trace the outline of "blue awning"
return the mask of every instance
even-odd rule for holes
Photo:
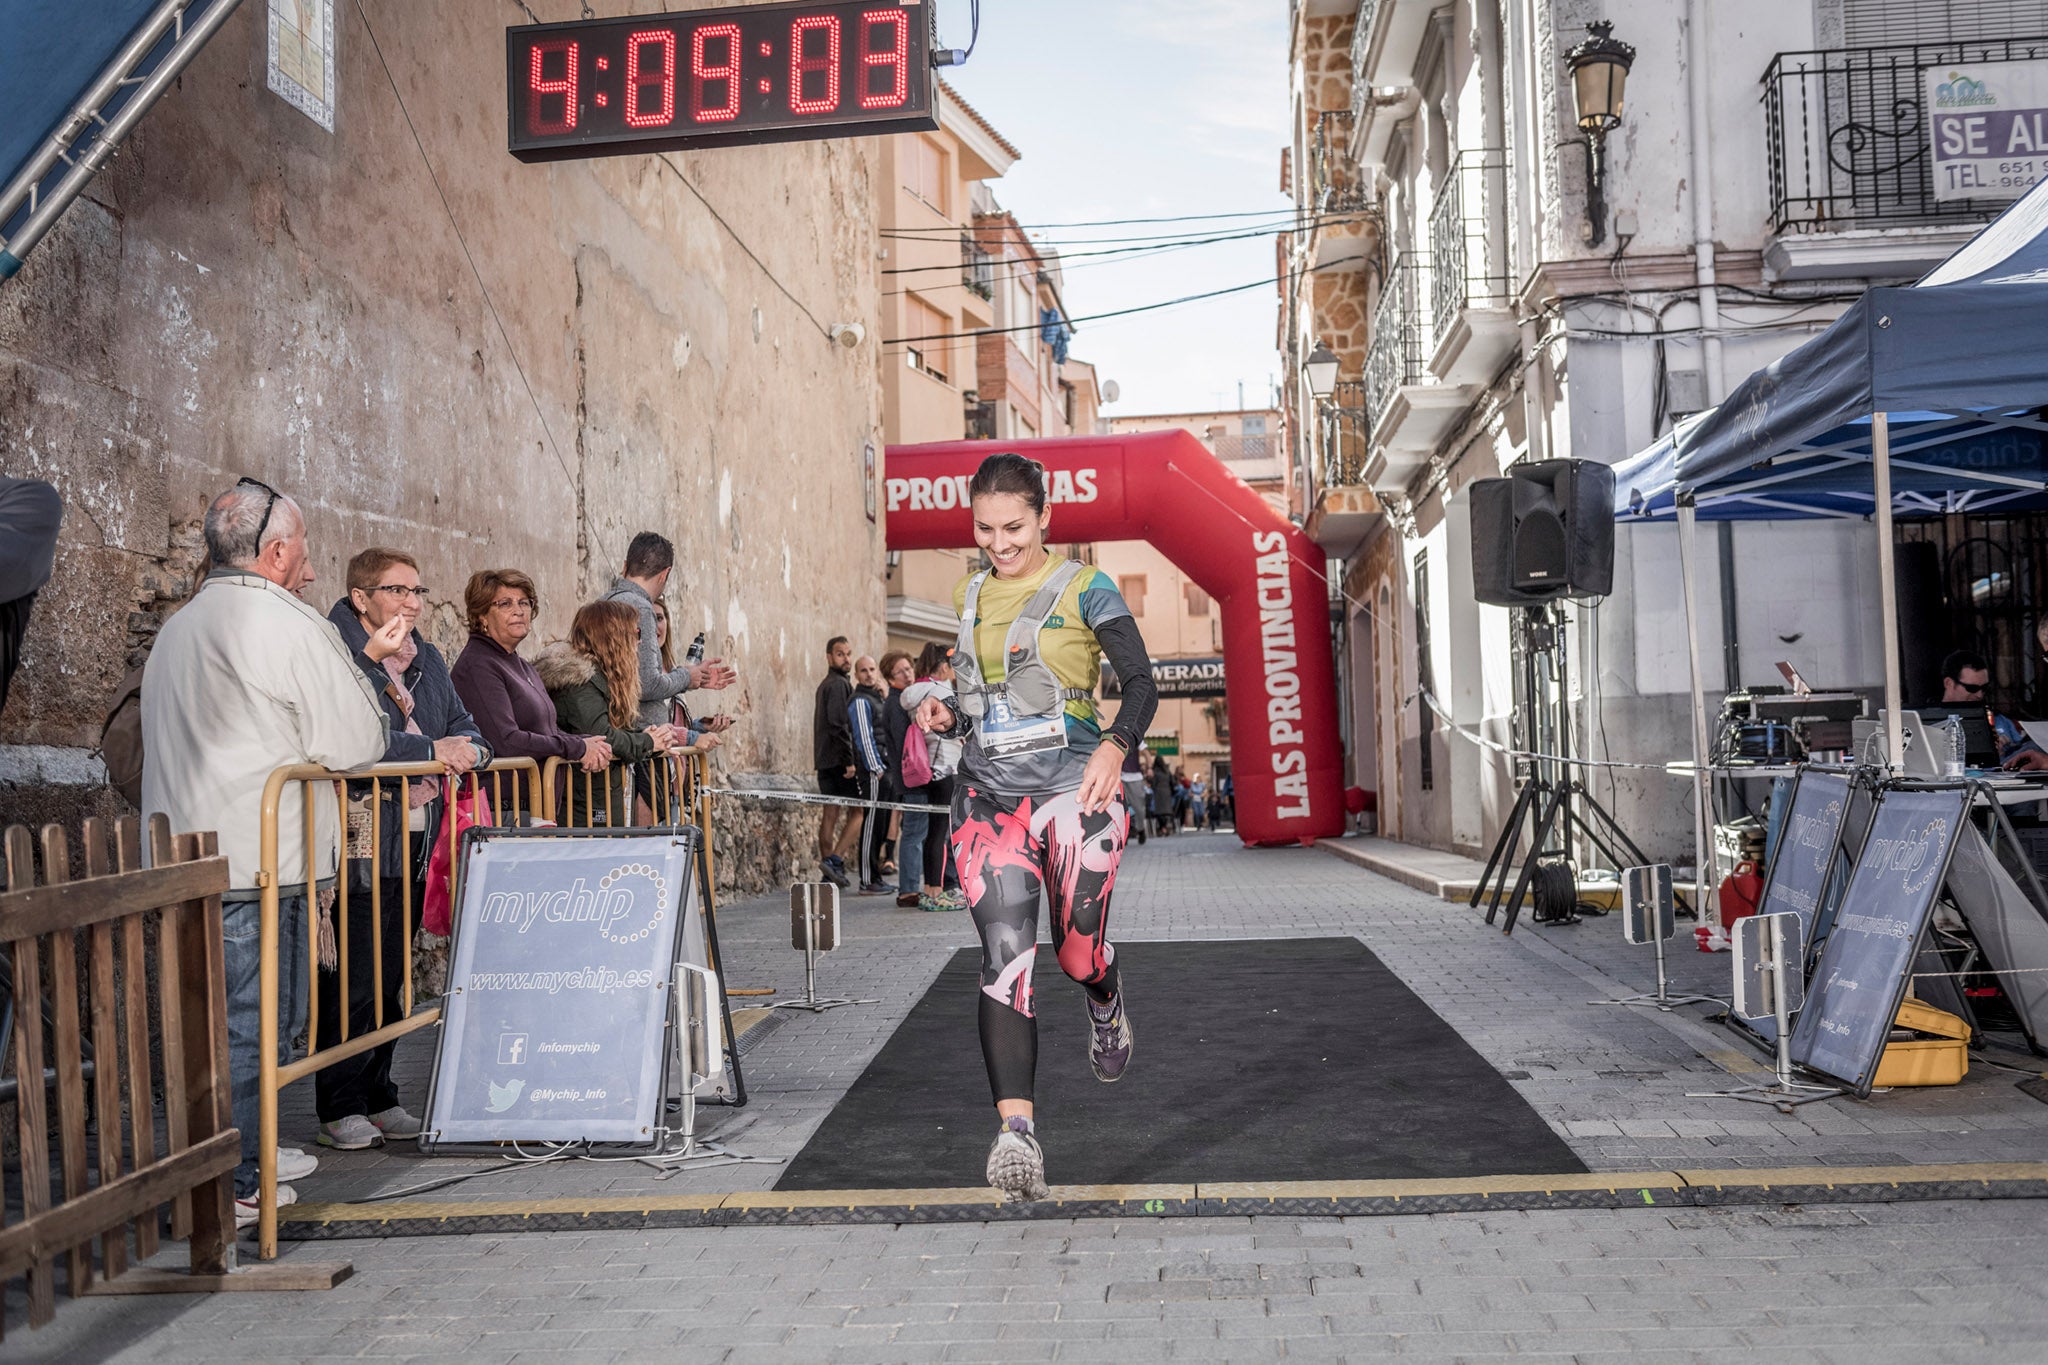
[[[1870,414],[1888,413],[1896,516],[2048,507],[2048,422],[2042,418],[2048,399],[2048,181],[2023,197],[1934,271],[1910,288],[1872,288],[1824,333],[1745,379],[1719,407],[1689,420],[1616,468],[1616,515],[1644,519],[1669,515],[1677,495],[1692,494],[1700,517],[1765,519],[1872,515]]]

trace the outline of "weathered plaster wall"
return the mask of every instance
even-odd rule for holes
[[[876,322],[874,142],[850,141],[524,166],[504,153],[503,28],[518,11],[438,0],[368,0],[339,8],[339,116],[332,136],[262,88],[263,6],[244,5],[0,297],[0,469],[55,481],[69,508],[55,580],[39,601],[0,745],[90,746],[108,695],[169,608],[189,591],[206,501],[244,473],[291,492],[307,509],[317,581],[305,594],[324,609],[339,595],[346,558],[371,543],[416,553],[433,594],[427,633],[452,655],[461,645],[460,590],[474,568],[514,564],[535,575],[543,602],[536,638],[564,634],[575,605],[605,587],[635,530],[661,529],[679,550],[669,601],[683,640],[703,627],[742,680],[711,707],[741,716],[721,763],[728,772],[809,773],[810,690],[829,634],[881,635],[881,537],[864,510],[862,444],[881,441],[875,356],[832,347],[822,329],[837,320]],[[734,823],[720,871],[755,886],[785,874],[810,818]],[[0,820],[64,805],[0,788]]]

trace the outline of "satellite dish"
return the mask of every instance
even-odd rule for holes
[[[1116,380],[1108,380],[1103,384],[1101,392],[1103,402],[1107,404],[1117,402],[1120,396],[1120,387]]]

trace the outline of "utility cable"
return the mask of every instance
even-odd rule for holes
[[[1055,230],[1116,226],[1146,225],[1164,223],[1212,221],[1237,218],[1271,218],[1288,211],[1281,209],[1204,214],[1176,215],[1157,217],[1099,220],[1058,223],[1018,224],[1017,228],[1024,231]]]
[[[362,0],[356,0],[357,11],[427,172],[441,202],[448,221],[533,408],[549,447],[574,493],[580,490],[579,482],[556,441],[530,379],[456,218],[444,188],[432,164],[418,130],[382,51]],[[612,553],[597,525],[586,518],[585,530],[609,560]]]
[[[1149,244],[1108,247],[1098,251],[1060,252],[1056,260],[1063,266],[1068,262],[1101,257],[1124,256],[1138,256],[1176,249],[1271,238],[1275,233],[1262,229],[1253,231],[1220,235],[1162,239]],[[963,263],[950,261],[932,265],[890,268],[879,272],[884,276],[909,275],[960,270]],[[944,244],[945,238],[930,239],[934,244]],[[991,259],[1017,259],[996,257],[991,253]]]
[[[1234,234],[1245,235],[1306,233],[1333,220],[1327,216],[1304,221],[1291,214],[1274,216],[1263,222],[1191,232],[1133,234],[1051,240],[1025,237],[1025,241],[1031,246],[1062,253],[1069,247],[1086,247],[1125,244],[1144,244],[1178,240],[1193,236]],[[962,232],[959,226],[946,225],[925,229],[886,229],[877,234],[888,240],[941,242]],[[1340,217],[1335,221],[1349,221]]]
[[[1071,328],[1083,322],[1091,322],[1143,313],[1260,288],[1275,287],[1284,283],[1291,283],[1306,275],[1349,263],[1338,262],[1328,266],[1305,268],[1285,276],[1261,279],[1244,284],[1098,314],[1062,318],[1062,322]],[[954,333],[890,339],[883,342],[884,347],[938,341],[957,341],[975,337],[1039,331],[1043,324],[1035,322],[1011,327],[978,329]]]
[[[683,172],[668,153],[657,153],[657,159],[669,168],[748,258],[756,265],[774,286],[798,308],[822,336],[829,337],[830,331],[785,284],[740,235],[702,192]]]

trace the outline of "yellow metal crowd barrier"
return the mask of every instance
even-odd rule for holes
[[[261,810],[259,885],[261,891],[259,1216],[257,1253],[266,1260],[277,1256],[277,1187],[278,1097],[282,1088],[342,1060],[439,1022],[441,1007],[413,1011],[414,849],[409,831],[400,876],[403,912],[396,919],[403,975],[396,1018],[385,1018],[382,809],[393,800],[405,831],[412,782],[431,777],[489,797],[493,824],[520,824],[529,819],[571,827],[695,825],[704,832],[705,886],[711,885],[708,767],[705,753],[690,751],[592,773],[564,760],[502,759],[460,778],[446,778],[439,763],[382,764],[344,775],[312,764],[280,768],[267,779]],[[320,1034],[320,892],[316,883],[288,889],[306,897],[308,990],[304,1020],[308,1053],[294,1063],[279,1064],[280,901],[288,893],[278,876],[280,814],[286,788],[300,786],[308,875],[317,880],[317,817],[338,818],[345,856],[368,838],[371,943],[352,945],[348,922],[352,879],[345,864],[334,877],[335,988],[344,993],[336,1011],[338,1039],[330,1042]],[[373,1028],[350,1036],[351,951],[370,951]],[[347,787],[368,784],[370,816],[351,844]],[[450,873],[461,866],[451,802],[444,804],[438,839],[448,840]],[[334,789],[336,815],[319,810],[312,793],[322,785]]]
[[[414,850],[407,819],[413,782],[433,777],[469,796],[488,795],[495,824],[551,818],[548,792],[535,759],[500,759],[480,770],[450,779],[440,763],[380,764],[345,775],[316,765],[287,766],[270,774],[262,799],[258,881],[260,892],[260,1180],[259,1255],[265,1260],[276,1257],[278,1095],[282,1088],[328,1066],[439,1021],[439,1005],[413,1012]],[[280,899],[285,892],[278,875],[280,811],[287,786],[300,787],[308,881],[302,885],[307,917],[306,1057],[287,1065],[279,1065]],[[316,818],[326,813],[313,795],[322,786],[332,787],[344,859],[334,878],[332,921],[335,930],[338,1039],[324,1047],[319,1028],[321,974],[319,966],[320,902]],[[394,802],[406,851],[401,860],[402,912],[394,918],[401,940],[402,980],[396,1019],[385,1019],[385,919],[382,902],[383,812],[386,801]],[[363,837],[368,844],[371,943],[352,945],[348,912],[352,880],[346,859]],[[372,1030],[350,1037],[351,948],[371,952]],[[450,877],[460,868],[452,790],[445,790],[439,838],[448,840]],[[351,841],[348,786],[365,784],[369,793],[367,828]]]

